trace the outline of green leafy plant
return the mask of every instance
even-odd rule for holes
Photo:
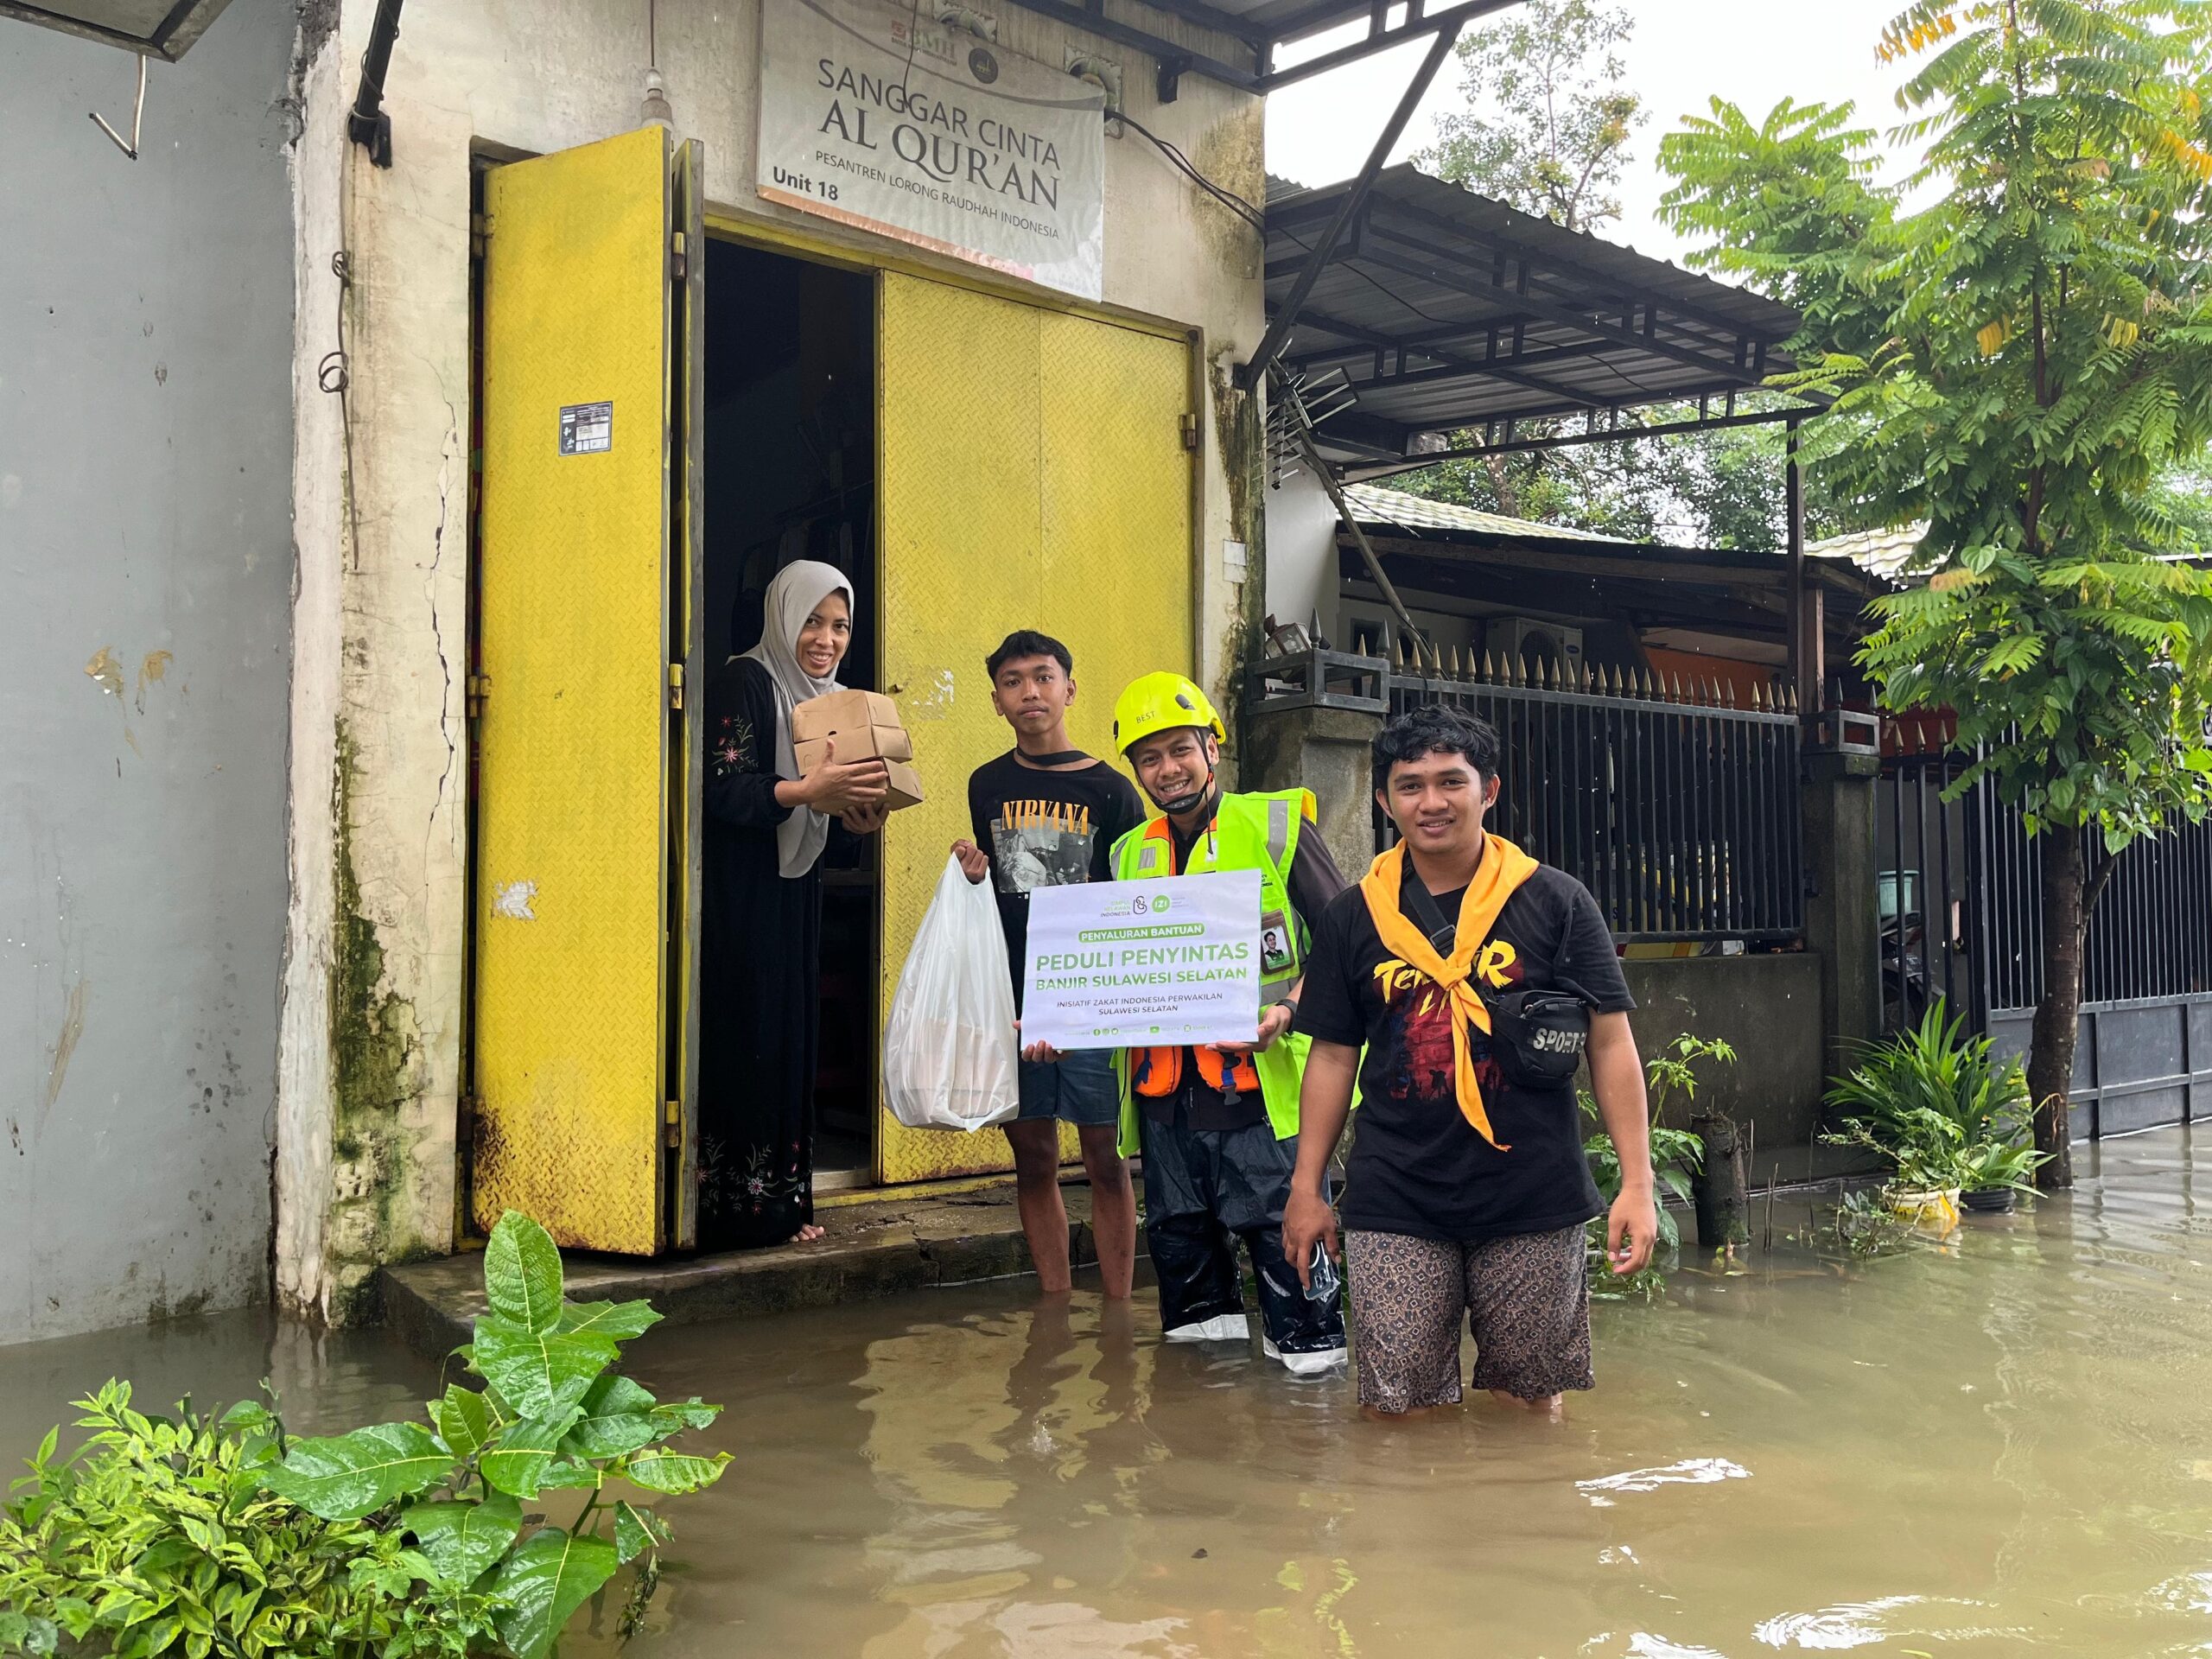
[[[49,1432],[12,1487],[0,1522],[0,1650],[52,1654],[65,1642],[121,1656],[337,1653],[347,1639],[385,1638],[391,1633],[375,1615],[376,1596],[354,1592],[352,1564],[396,1553],[397,1543],[365,1523],[327,1522],[262,1489],[259,1473],[279,1455],[283,1433],[270,1410],[248,1401],[211,1420],[183,1402],[172,1419],[135,1410],[129,1382],[112,1381],[76,1404],[89,1437],[73,1454],[57,1457],[58,1430]],[[436,1610],[425,1610],[425,1634],[438,1637]],[[378,1651],[435,1652],[438,1647],[379,1647]],[[467,1610],[454,1610],[466,1639]]]
[[[1682,1033],[1646,1060],[1647,1089],[1655,1130],[1662,1122],[1669,1099],[1679,1091],[1685,1103],[1694,1100],[1698,1088],[1695,1065],[1704,1060],[1732,1065],[1738,1058],[1732,1046],[1724,1039],[1706,1039]]]
[[[1939,999],[1914,1027],[1891,1039],[1863,1046],[1858,1064],[1828,1089],[1826,1101],[1845,1116],[1843,1128],[1821,1138],[1829,1144],[1853,1146],[1875,1153],[1891,1164],[1896,1186],[1931,1190],[2026,1188],[2045,1157],[2032,1146],[2027,1087],[2019,1062],[1998,1063],[1991,1039],[1967,1036],[1962,1017],[1952,1018]]]
[[[1657,1206],[1658,1236],[1652,1263],[1625,1279],[1612,1274],[1605,1262],[1605,1219],[1599,1217],[1589,1224],[1586,1253],[1593,1295],[1602,1298],[1652,1300],[1663,1291],[1666,1270],[1661,1257],[1671,1260],[1679,1249],[1680,1229],[1666,1202],[1670,1198],[1683,1204],[1691,1201],[1692,1180],[1703,1161],[1703,1140],[1690,1131],[1664,1127],[1661,1120],[1669,1100],[1678,1094],[1685,1102],[1694,1097],[1698,1085],[1694,1067],[1701,1060],[1733,1064],[1736,1052],[1723,1039],[1702,1039],[1684,1034],[1645,1060],[1647,1092],[1651,1115],[1649,1135]],[[1602,1198],[1609,1207],[1622,1190],[1622,1173],[1618,1154],[1610,1134],[1600,1128],[1586,1136],[1583,1147]],[[1580,1096],[1583,1112],[1592,1122],[1602,1121],[1594,1098],[1585,1090]]]
[[[1899,1217],[1883,1193],[1862,1187],[1845,1193],[1834,1213],[1835,1236],[1848,1255],[1866,1259],[1922,1240],[1910,1223]]]
[[[1896,142],[1921,149],[1923,167],[1900,187],[1878,183],[1875,134],[1852,125],[1849,108],[1784,103],[1760,124],[1724,103],[1661,144],[1661,163],[1678,181],[1662,206],[1675,227],[1708,240],[1692,263],[1742,276],[1804,315],[1786,388],[1834,399],[1802,431],[1816,482],[1861,529],[1926,524],[1910,585],[1879,601],[1859,659],[1889,709],[1952,709],[1967,761],[1958,788],[1985,785],[2037,836],[2043,904],[2041,983],[2028,1068],[2044,1185],[2069,1185],[2067,1115],[2088,921],[2101,890],[2090,858],[2212,810],[2212,575],[2186,562],[2202,544],[2167,483],[2200,465],[2212,435],[2212,61],[2206,7],[2193,0],[1921,0],[1887,26],[1877,51],[1903,70]]]
[[[421,1421],[385,1422],[330,1438],[289,1438],[273,1408],[245,1402],[211,1421],[184,1405],[172,1420],[132,1410],[129,1384],[113,1381],[79,1406],[91,1436],[75,1453],[57,1459],[58,1433],[49,1433],[0,1516],[0,1652],[56,1653],[64,1640],[125,1659],[330,1656],[330,1659],[483,1655],[544,1659],[572,1616],[628,1564],[633,1575],[621,1626],[627,1634],[652,1592],[670,1529],[641,1496],[693,1493],[718,1479],[729,1459],[672,1450],[677,1434],[711,1424],[720,1409],[695,1399],[665,1403],[612,1369],[621,1345],[658,1320],[647,1303],[567,1302],[558,1250],[537,1224],[511,1211],[496,1226],[485,1254],[487,1312],[462,1354],[486,1387],[449,1386]],[[568,1525],[523,1509],[554,1492],[585,1494]]]

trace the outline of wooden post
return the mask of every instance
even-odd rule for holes
[[[1800,423],[1793,418],[1787,422],[1785,430],[1785,528],[1789,569],[1789,641],[1791,677],[1801,717],[1809,721],[1820,714],[1824,672],[1820,595],[1808,590],[1805,550],[1805,527],[1802,474],[1799,459]]]
[[[1747,1245],[1747,1174],[1743,1145],[1735,1122],[1719,1112],[1694,1114],[1688,1127],[1703,1141],[1703,1158],[1691,1184],[1700,1247],[1709,1250]]]

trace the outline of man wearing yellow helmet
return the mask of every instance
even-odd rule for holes
[[[1116,702],[1115,740],[1159,814],[1116,843],[1115,876],[1124,880],[1245,868],[1262,875],[1262,1014],[1252,1043],[1126,1051],[1122,1152],[1143,1151],[1147,1248],[1159,1281],[1162,1325],[1169,1340],[1244,1339],[1249,1335],[1235,1246],[1243,1239],[1257,1278],[1268,1354],[1300,1375],[1329,1369],[1345,1357],[1342,1311],[1333,1293],[1316,1300],[1301,1291],[1300,1271],[1283,1256],[1279,1228],[1297,1158],[1298,1097],[1306,1040],[1290,1033],[1313,922],[1346,884],[1314,826],[1315,800],[1308,790],[1224,794],[1216,776],[1226,729],[1203,690],[1180,675],[1154,672],[1136,679]]]

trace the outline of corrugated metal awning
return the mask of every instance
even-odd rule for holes
[[[1700,419],[1743,419],[1735,399],[1794,365],[1781,347],[1800,324],[1790,307],[1510,208],[1402,164],[1382,170],[1299,309],[1281,359],[1294,372],[1342,371],[1357,396],[1356,406],[1319,429],[1325,455],[1351,462],[1414,454],[1427,435],[1482,429],[1489,442],[1510,442],[1514,423],[1578,416],[1592,434],[1613,430],[1624,410],[1660,404],[1699,402]],[[1267,211],[1267,290],[1271,312],[1285,306],[1352,182],[1271,194]]]

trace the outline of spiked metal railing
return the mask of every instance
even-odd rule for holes
[[[1619,939],[1735,939],[1774,945],[1801,936],[1804,919],[1798,767],[1800,723],[1793,693],[1785,684],[1624,666],[1542,663],[1446,648],[1437,668],[1410,667],[1398,655],[1388,683],[1392,713],[1431,702],[1454,704],[1487,719],[1501,736],[1503,785],[1492,826],[1538,858],[1574,874],[1590,888]],[[1378,847],[1395,840],[1395,830],[1377,812]]]

